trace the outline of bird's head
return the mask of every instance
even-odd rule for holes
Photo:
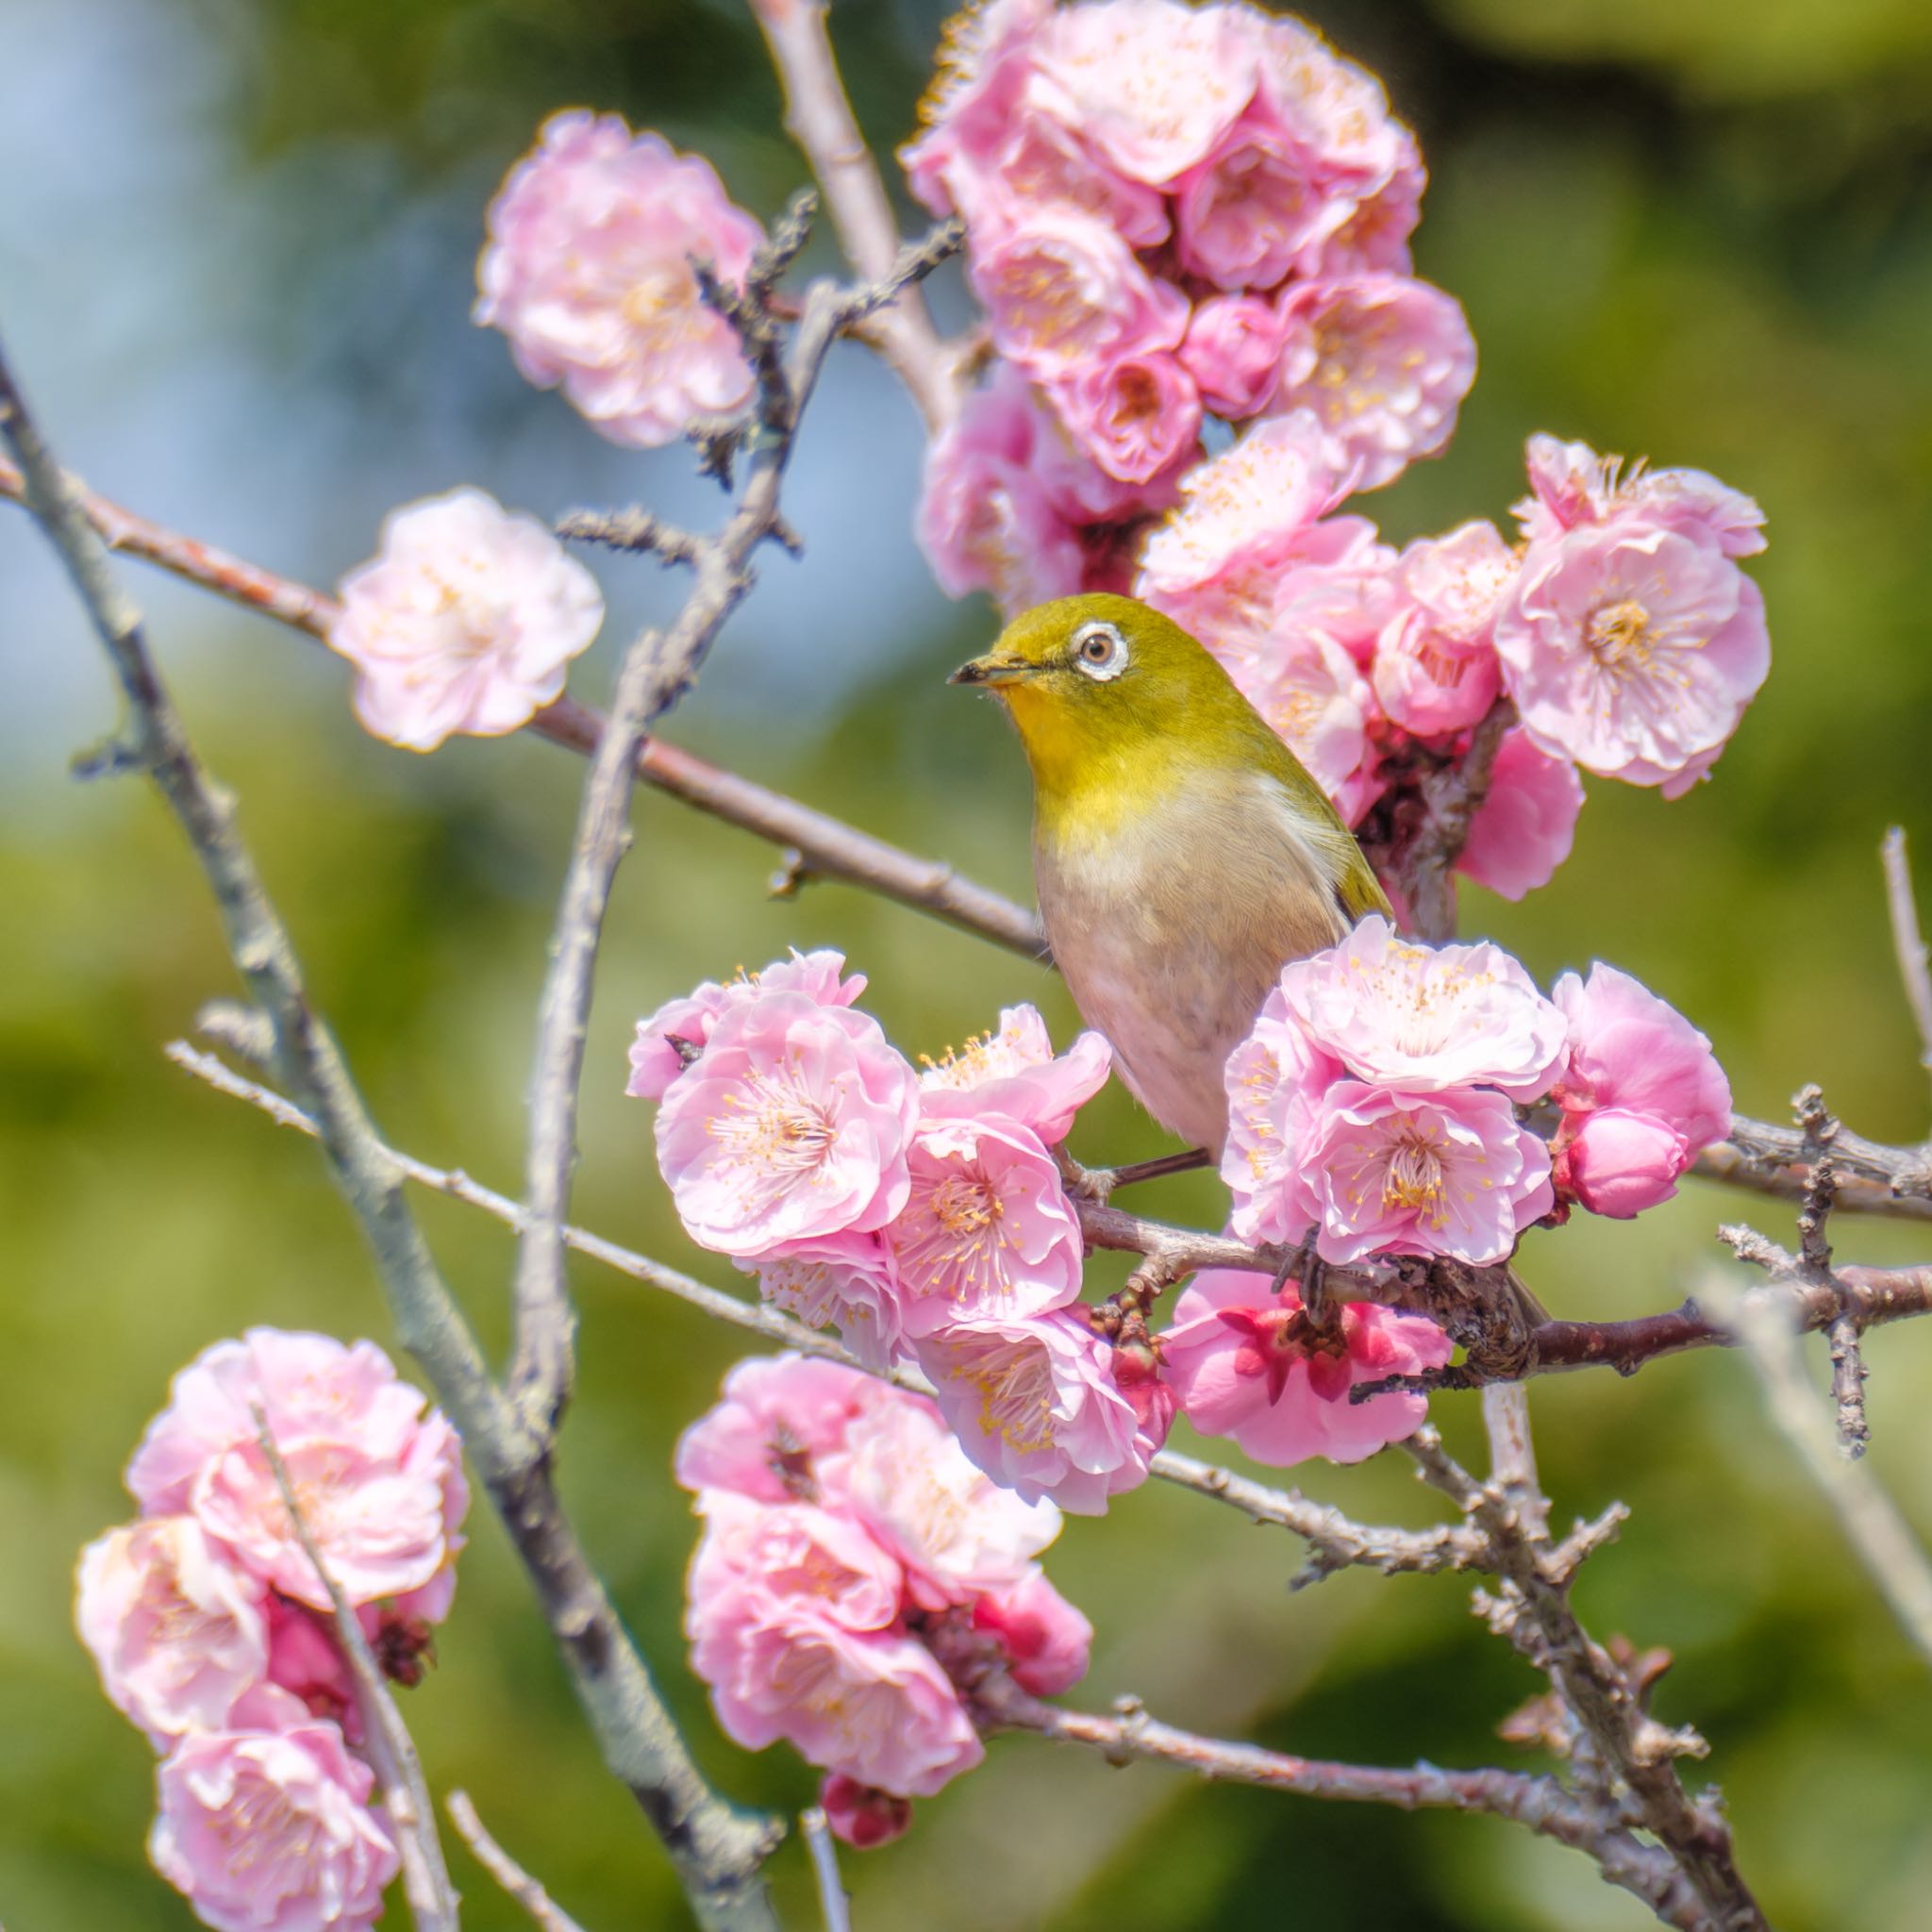
[[[1248,742],[1257,731],[1273,739],[1212,656],[1174,621],[1132,597],[1090,592],[1041,605],[1012,621],[988,653],[958,668],[950,682],[989,689],[1006,702],[1042,791],[1067,791],[1124,759],[1133,759],[1149,778],[1161,763],[1197,764],[1255,754]]]

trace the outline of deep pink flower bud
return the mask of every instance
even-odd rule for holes
[[[1590,1211],[1613,1218],[1630,1218],[1674,1196],[1677,1179],[1696,1156],[1684,1134],[1657,1116],[1613,1108],[1584,1113],[1557,1148],[1555,1160],[1556,1185]]]
[[[820,1803],[833,1834],[856,1850],[868,1850],[899,1838],[909,1828],[913,1810],[909,1800],[860,1783],[842,1774],[831,1774],[821,1783]]]
[[[1014,1681],[1036,1696],[1053,1696],[1065,1690],[1086,1674],[1093,1632],[1087,1617],[1066,1600],[1037,1567],[1030,1567],[1016,1584],[976,1599],[973,1614],[974,1628],[992,1635],[1000,1645]]]

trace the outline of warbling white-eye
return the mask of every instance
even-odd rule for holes
[[[958,668],[951,682],[990,688],[1006,703],[1031,766],[1035,795],[1034,860],[1039,904],[1054,957],[1085,1020],[1108,1039],[1127,1087],[1165,1128],[1218,1155],[1227,1131],[1223,1062],[1247,1032],[1283,964],[1331,945],[1368,912],[1390,910],[1373,869],[1317,784],[1201,644],[1169,618],[1126,596],[1092,593],[1049,602],[1012,621],[989,653]]]

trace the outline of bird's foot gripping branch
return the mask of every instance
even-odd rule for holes
[[[1460,305],[1411,272],[1425,173],[1379,84],[1298,20],[1169,0],[991,0],[951,25],[904,170],[941,228],[903,245],[811,0],[753,0],[856,282],[782,288],[807,240],[803,203],[764,228],[702,158],[588,110],[554,116],[488,209],[475,315],[598,434],[633,449],[686,440],[732,497],[714,534],[676,530],[647,509],[573,512],[558,530],[689,571],[682,610],[625,653],[606,720],[566,687],[604,619],[597,582],[541,523],[467,489],[398,509],[330,598],[92,498],[59,469],[2,368],[0,492],[25,499],[68,561],[127,700],[128,727],[98,770],[149,773],[202,859],[253,1006],[209,1025],[285,1093],[179,1047],[183,1064],[319,1141],[376,1255],[397,1324],[451,1420],[398,1383],[379,1352],[258,1330],[187,1371],[131,1473],[144,1518],[88,1553],[80,1619],[108,1691],[164,1754],[155,1861],[209,1924],[368,1925],[398,1874],[420,1926],[457,1922],[423,1782],[385,1683],[421,1675],[428,1624],[445,1615],[464,1497],[453,1428],[516,1547],[611,1772],[635,1794],[706,1926],[774,1924],[759,1872],[777,1834],[708,1789],[577,1540],[551,1481],[575,1361],[568,1246],[789,1349],[736,1369],[676,1457],[705,1527],[688,1579],[691,1658],[728,1735],[753,1749],[785,1739],[827,1775],[808,1828],[829,1924],[844,1911],[825,1834],[875,1846],[1008,1730],[1315,1797],[1491,1812],[1576,1849],[1673,1926],[1762,1926],[1714,1794],[1690,1795],[1675,1769],[1703,1740],[1650,1715],[1657,1656],[1584,1631],[1568,1592],[1623,1510],[1553,1535],[1521,1387],[1533,1374],[1745,1340],[1801,1441],[1817,1421],[1780,1345],[1826,1330],[1840,1441],[1862,1448],[1865,1331],[1932,1307],[1932,1270],[1845,1266],[1825,1239],[1835,1208],[1932,1214],[1932,1156],[1851,1135],[1807,1092],[1791,1129],[1733,1120],[1726,1079],[1695,1024],[1612,966],[1539,986],[1497,946],[1454,943],[1457,874],[1520,899],[1567,858],[1588,774],[1680,794],[1707,776],[1769,670],[1757,506],[1716,478],[1533,437],[1513,534],[1481,518],[1396,549],[1358,502],[1447,443],[1476,363]],[[241,840],[234,806],[203,771],[105,555],[105,541],[323,640],[351,667],[356,717],[399,748],[529,728],[591,758],[539,1016],[522,1201],[378,1141]],[[780,489],[823,361],[844,336],[887,358],[930,430],[915,530],[942,589],[992,593],[1009,627],[961,676],[1008,706],[1034,772],[1042,916],[658,739],[772,542],[799,546]],[[1048,1704],[1084,1674],[1093,1628],[1040,1568],[1064,1510],[1095,1515],[1151,1475],[1298,1535],[1307,1584],[1344,1567],[1482,1574],[1475,1609],[1548,1683],[1505,1734],[1551,1750],[1561,1772],[1398,1770],[1309,1759],[1177,1730],[1124,1697],[1109,1717]],[[639,776],[788,849],[783,886],[839,877],[1059,964],[1091,1027],[1058,1054],[1029,1006],[938,1064],[914,1065],[858,1005],[865,982],[823,950],[674,999],[639,1025],[629,1091],[654,1104],[658,1169],[691,1239],[756,1278],[759,1298],[729,1294],[565,1223],[596,949]],[[1515,1274],[1557,1275],[1571,1216],[1646,1213],[1695,1168],[1800,1202],[1798,1251],[1727,1228],[1760,1284],[1627,1323],[1552,1319]],[[1231,1201],[1223,1233],[1156,1224],[1117,1205],[1117,1191],[1195,1158],[1083,1169],[1067,1137],[1111,1071],[1218,1166]],[[484,1208],[519,1230],[509,1371],[493,1377],[402,1197],[406,1178]],[[1357,1461],[1396,1444],[1453,1514],[1427,1529],[1385,1528],[1165,1447],[1177,1415],[1269,1467]],[[1865,1470],[1831,1476],[1848,1532],[1930,1656],[1932,1574]],[[1424,1418],[1434,1392],[1481,1387],[1491,1472],[1464,1471]],[[939,339],[916,283],[958,248],[982,315],[963,342]],[[1887,857],[1900,961],[1930,1058],[1932,997],[1900,843]],[[458,1827],[541,1923],[569,1922],[460,1806]],[[1139,1257],[1123,1291],[1091,1300],[1085,1262],[1100,1247]]]

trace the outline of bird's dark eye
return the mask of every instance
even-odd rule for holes
[[[1096,620],[1081,625],[1071,640],[1076,667],[1086,675],[1097,681],[1108,681],[1120,675],[1127,665],[1128,648],[1123,633],[1113,624]]]

